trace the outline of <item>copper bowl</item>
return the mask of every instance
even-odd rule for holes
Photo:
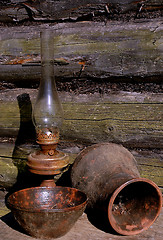
[[[7,200],[7,206],[12,212],[14,216],[17,221],[26,232],[33,237],[38,238],[55,238],[60,237],[66,234],[72,227],[85,210],[87,199],[86,195],[82,192],[74,188],[64,187],[36,187],[32,188],[29,188],[18,191],[9,196]]]

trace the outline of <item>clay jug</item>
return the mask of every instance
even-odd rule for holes
[[[127,149],[120,145],[111,143],[103,143],[90,146],[81,151],[75,160],[71,172],[71,176],[72,186],[79,189],[87,194],[88,199],[87,212],[93,214],[100,213],[101,214],[95,217],[102,223],[103,218],[106,226],[110,226],[118,233],[124,235],[132,235],[137,234],[150,227],[160,213],[162,204],[162,195],[160,190],[156,184],[149,179],[141,178],[137,166],[136,161],[131,153]]]

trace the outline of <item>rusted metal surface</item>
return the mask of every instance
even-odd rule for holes
[[[45,179],[41,182],[40,187],[56,187],[56,185],[54,179],[55,178],[50,178],[52,179]]]
[[[27,164],[29,168],[29,171],[35,174],[43,175],[45,177],[44,178],[40,186],[53,187],[55,186],[54,178],[54,174],[55,176],[60,174],[66,169],[69,164],[69,156],[66,154],[60,151],[56,150],[57,145],[59,138],[59,134],[55,135],[51,134],[50,135],[44,134],[40,133],[42,134],[37,134],[37,142],[40,144],[41,150],[33,152],[34,153],[29,154]]]
[[[67,233],[71,228],[84,211],[86,206],[87,200],[86,195],[82,192],[76,189],[64,187],[56,187],[52,188],[40,187],[30,188],[18,191],[9,196],[7,201],[7,205],[13,213],[15,218],[27,233],[34,237],[39,238],[53,238],[60,237]]]
[[[73,188],[75,187],[86,193],[88,197],[88,215],[95,220],[99,219],[104,224],[106,229],[110,227],[109,225],[117,232],[124,235],[132,235],[137,234],[146,229],[153,223],[160,213],[162,204],[162,195],[157,185],[151,181],[140,177],[136,164],[136,162],[132,154],[125,148],[119,145],[111,143],[104,143],[91,146],[83,150],[77,157],[72,168],[71,176]]]
[[[67,166],[69,163],[69,159],[68,155],[60,151],[54,150],[54,153],[53,155],[48,154],[48,155],[45,154],[40,151],[35,152],[30,154],[28,157],[27,166],[28,164],[29,170],[33,173],[43,175],[52,175],[59,174],[63,168],[67,167]],[[48,150],[52,153],[53,149]]]
[[[57,144],[59,140],[59,131],[55,131],[57,130],[52,128],[50,129],[46,128],[38,129],[36,127],[37,131],[36,129],[37,137],[37,143],[41,144],[41,145],[45,144],[43,145],[52,144]]]
[[[156,222],[146,231],[144,231],[140,234],[133,236],[121,236],[114,234],[109,233],[102,231],[91,224],[88,219],[86,214],[83,214],[68,233],[60,238],[58,239],[61,240],[162,240],[163,232],[162,224],[163,220],[163,210]],[[3,240],[36,240],[36,238],[32,238],[31,236],[27,236],[27,234],[20,232],[20,229],[16,228],[15,225],[16,224],[13,218],[13,215],[9,213],[5,215],[1,220],[0,218],[0,239]]]
[[[42,128],[39,133],[39,135],[37,132],[37,141],[40,145],[41,150],[39,150],[29,154],[27,164],[28,168],[29,166],[29,171],[35,174],[43,175],[43,180],[40,186],[43,187],[55,187],[56,185],[55,186],[54,176],[56,177],[57,176],[67,169],[67,167],[69,164],[69,156],[66,154],[60,151],[56,150],[57,145],[59,138],[59,133],[55,134],[54,135],[52,131],[50,132],[52,133],[48,134],[47,133],[43,134]]]

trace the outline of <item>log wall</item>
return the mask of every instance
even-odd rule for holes
[[[163,108],[162,99],[162,94],[146,93],[135,93],[120,92],[101,95],[97,93],[92,95],[80,94],[74,94],[61,92],[60,97],[64,110],[65,121],[63,125],[61,134],[66,139],[76,139],[79,141],[93,143],[104,141],[109,141],[119,143],[129,147],[150,148],[162,148],[163,138],[162,113]],[[27,123],[31,121],[31,111],[29,111],[29,103],[25,98],[29,96],[30,100],[33,104],[38,90],[24,89],[15,89],[13,90],[7,90],[1,94],[0,103],[1,103],[0,108],[1,115],[0,120],[0,136],[16,137],[20,127],[20,121]],[[22,102],[23,109],[20,113],[19,104],[20,99]]]
[[[148,178],[156,182],[162,189],[163,185],[162,143],[163,137],[162,114],[163,107],[162,104],[162,94],[152,93],[111,92],[108,94],[100,95],[99,93],[91,94],[79,94],[60,92],[59,95],[63,106],[65,119],[61,131],[61,142],[65,149],[64,151],[79,152],[85,146],[104,141],[109,141],[121,144],[131,150],[137,160],[139,169],[141,176]],[[24,172],[21,178],[21,182],[26,177],[26,167],[25,169],[27,155],[34,150],[35,136],[35,131],[31,119],[31,112],[37,93],[36,89],[20,89],[6,90],[1,92],[0,103],[0,138],[2,142],[0,145],[0,185],[7,188],[12,186],[16,181],[18,174],[18,168],[20,172]],[[15,139],[14,144],[9,144],[7,139]],[[76,155],[73,155],[72,163]]]
[[[0,79],[7,81],[30,80],[38,80],[40,72],[40,31],[47,27],[54,32],[55,52],[54,60],[55,66],[55,73],[56,77],[69,78],[77,77],[94,78],[109,78],[110,76],[127,77],[140,76],[138,77],[151,76],[158,76],[162,75],[162,45],[163,27],[161,18],[152,20],[133,22],[118,22],[114,21],[105,23],[95,22],[65,23],[49,26],[45,24],[33,26],[11,27],[9,32],[7,28],[0,27],[0,52],[1,56],[0,73]]]
[[[94,85],[94,81],[100,82],[102,87],[103,81],[115,83],[116,81],[133,83],[138,82],[145,85],[150,82],[162,84],[162,42],[163,31],[162,18],[160,12],[162,8],[161,1],[146,1],[146,5],[134,5],[135,1],[108,1],[22,1],[17,0],[13,1],[4,1],[0,3],[0,124],[0,188],[10,188],[17,180],[18,172],[22,172],[26,178],[26,156],[34,149],[35,131],[31,118],[32,109],[38,90],[32,88],[38,86],[41,75],[40,50],[40,32],[47,28],[54,32],[55,53],[54,60],[55,75],[57,82],[63,85],[59,94],[64,110],[65,120],[61,132],[61,142],[59,146],[65,145],[65,151],[79,152],[83,147],[97,142],[108,141],[121,144],[130,149],[137,160],[141,176],[146,177],[156,182],[161,189],[163,185],[163,168],[162,159],[163,137],[162,113],[163,109],[163,94],[160,89],[155,92],[149,91],[121,91],[120,89],[104,91],[91,91],[87,90],[85,94],[76,91],[67,90],[67,83],[73,81],[80,82],[89,79]],[[154,16],[153,9],[158,10]],[[50,9],[48,4],[54,4]],[[139,10],[144,8],[143,12]],[[128,22],[128,13],[130,17]]]
[[[160,10],[162,9],[162,0],[148,0],[144,1],[140,0],[136,1],[132,0],[75,0],[77,1],[69,0],[53,0],[55,1],[47,0],[36,0],[32,1],[16,0],[9,0],[7,1],[1,1],[0,6],[0,21],[3,22],[15,23],[24,21],[28,20],[33,21],[53,21],[76,20],[80,21],[86,19],[91,19],[98,16],[104,16],[110,19],[116,19],[123,18],[123,14],[132,10],[134,17],[139,17],[144,14],[148,17],[151,11]],[[128,16],[127,19],[131,19],[131,16]]]

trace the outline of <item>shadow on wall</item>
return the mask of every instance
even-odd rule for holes
[[[31,152],[34,148],[38,148],[35,141],[36,139],[36,135],[35,128],[32,121],[32,106],[29,94],[25,93],[23,93],[17,97],[18,105],[19,105],[20,117],[20,126],[18,134],[12,156],[13,161],[14,165],[18,168],[18,172],[17,181],[13,187],[11,191],[13,191],[32,186],[35,184],[40,185],[36,182],[38,182],[37,177],[33,174],[28,171],[26,163],[27,159],[27,157]]]

